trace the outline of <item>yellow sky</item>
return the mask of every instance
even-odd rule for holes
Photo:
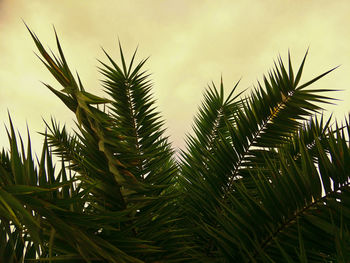
[[[51,114],[63,123],[72,124],[73,114],[51,93],[39,81],[47,82],[58,88],[56,83],[33,53],[35,47],[21,20],[23,18],[46,46],[55,47],[52,25],[56,27],[65,53],[72,70],[78,71],[88,91],[102,94],[96,67],[98,63],[96,59],[105,59],[101,50],[102,45],[113,57],[118,58],[117,42],[118,36],[127,55],[131,55],[135,48],[139,45],[138,59],[151,56],[146,66],[153,74],[154,87],[153,91],[161,113],[166,121],[167,131],[175,147],[183,147],[185,134],[189,132],[193,118],[201,101],[204,89],[212,80],[217,84],[222,73],[226,91],[230,91],[236,81],[243,77],[239,88],[244,89],[252,86],[272,67],[274,59],[280,54],[285,58],[289,48],[296,67],[309,45],[310,50],[305,70],[304,81],[333,67],[342,64],[340,68],[317,83],[314,87],[340,89],[344,91],[331,94],[342,100],[336,105],[326,108],[341,120],[350,110],[350,2],[346,0],[328,1],[322,0],[294,1],[262,0],[209,1],[185,0],[168,1],[164,0],[125,1],[109,0],[55,0],[0,0],[0,121],[0,145],[8,145],[3,123],[7,123],[7,109],[11,114],[16,126],[24,134],[26,122],[28,122],[36,149],[41,142],[40,137],[35,132],[44,130],[42,118],[49,120]]]

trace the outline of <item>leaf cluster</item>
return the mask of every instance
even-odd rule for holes
[[[164,122],[157,111],[151,92],[152,85],[147,72],[143,70],[146,60],[136,63],[136,50],[128,64],[119,43],[121,63],[117,64],[105,50],[107,62],[100,61],[99,71],[104,77],[101,83],[108,98],[102,98],[86,91],[78,74],[73,75],[66,60],[56,33],[58,55],[48,53],[35,34],[28,28],[39,52],[38,57],[62,87],[61,91],[44,83],[76,116],[76,129],[70,132],[53,118],[45,123],[44,143],[40,158],[32,156],[29,132],[27,145],[16,135],[10,116],[8,134],[11,149],[0,153],[0,262],[217,262],[346,262],[350,256],[350,179],[350,117],[341,125],[319,115],[325,103],[331,103],[333,99],[323,94],[332,90],[309,88],[318,80],[335,69],[330,70],[301,85],[300,83],[307,52],[295,74],[289,53],[287,68],[280,57],[275,66],[251,92],[237,93],[238,82],[226,98],[222,79],[218,88],[213,82],[206,90],[203,101],[193,125],[193,133],[187,136],[187,147],[177,159],[164,131]]]

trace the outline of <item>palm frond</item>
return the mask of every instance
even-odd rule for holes
[[[142,61],[133,68],[134,56],[127,67],[121,47],[120,52],[123,67],[118,66],[106,52],[112,67],[101,62],[104,68],[100,68],[101,73],[107,78],[103,83],[111,99],[104,99],[89,93],[83,88],[80,80],[76,81],[70,71],[56,34],[59,57],[51,57],[42,46],[38,38],[31,32],[33,38],[43,58],[43,62],[63,87],[63,91],[58,91],[47,84],[45,85],[64,102],[76,115],[78,131],[73,135],[68,135],[65,128],[61,129],[54,121],[47,125],[49,133],[47,137],[50,145],[58,156],[69,162],[68,168],[76,172],[76,179],[80,182],[79,187],[88,193],[84,213],[97,214],[107,218],[114,213],[121,213],[120,221],[116,221],[109,227],[101,228],[101,234],[110,244],[114,244],[126,254],[122,257],[143,255],[144,258],[155,259],[179,253],[179,247],[177,243],[181,241],[184,231],[175,227],[172,215],[177,213],[173,200],[176,195],[171,184],[177,175],[177,169],[170,144],[164,136],[163,122],[155,111],[154,102],[150,93],[151,86],[146,74],[141,69],[146,61]],[[98,104],[105,104],[108,110],[99,110]],[[142,249],[135,249],[134,242],[141,244]],[[96,248],[88,244],[86,249],[95,250]],[[156,234],[153,230],[156,225],[159,230]]]
[[[31,158],[31,154],[26,155],[18,149],[17,142],[12,123],[10,118],[10,126],[9,137],[11,148],[9,156],[3,150],[0,161],[0,170],[1,186],[0,191],[1,231],[4,235],[1,242],[5,245],[1,251],[3,258],[14,262],[24,259],[49,258],[57,260],[64,259],[68,262],[73,259],[82,261],[97,258],[104,259],[112,262],[142,262],[124,252],[113,244],[94,233],[107,224],[107,228],[114,229],[108,223],[119,218],[120,222],[129,220],[128,212],[104,214],[99,217],[91,217],[85,210],[85,203],[90,202],[88,191],[76,185],[76,177],[67,174],[64,162],[60,171],[56,173],[53,158],[45,138],[41,156],[37,163]],[[122,236],[120,239],[124,242],[130,242],[127,237]],[[30,139],[28,139],[28,153],[31,153]],[[20,149],[24,149],[22,139]]]
[[[278,162],[279,157],[278,153],[291,139],[303,125],[302,121],[321,109],[319,102],[327,102],[331,99],[318,93],[329,90],[308,90],[306,87],[333,70],[331,70],[300,86],[298,85],[305,62],[306,54],[295,78],[289,57],[289,75],[280,59],[274,70],[270,72],[268,78],[264,77],[264,87],[259,83],[258,87],[243,101],[230,118],[224,118],[225,131],[217,134],[219,139],[215,141],[214,151],[208,151],[203,147],[197,145],[196,150],[200,156],[205,156],[205,162],[198,161],[191,157],[196,155],[195,153],[186,158],[192,161],[183,165],[183,167],[188,167],[189,172],[184,173],[183,186],[188,194],[187,206],[188,220],[197,226],[196,234],[207,247],[203,246],[203,253],[214,249],[213,245],[215,242],[207,230],[211,228],[217,230],[217,220],[222,211],[219,204],[224,201],[231,209],[235,210],[231,201],[227,200],[228,196],[237,191],[236,186],[242,182],[245,186],[245,191],[253,195],[258,191],[254,176],[262,165],[266,168],[265,161],[267,155]],[[213,126],[216,120],[211,119]],[[204,228],[205,224],[209,226]]]
[[[349,197],[349,185],[350,179],[348,159],[350,146],[344,135],[338,131],[328,133],[330,137],[329,143],[326,147],[322,146],[321,141],[318,137],[315,138],[317,162],[313,161],[312,155],[302,139],[298,140],[301,156],[301,163],[297,162],[289,152],[279,152],[280,162],[272,165],[269,159],[265,159],[271,166],[269,171],[263,170],[253,176],[255,187],[258,191],[253,196],[242,182],[238,182],[234,193],[230,193],[227,202],[222,202],[216,216],[218,224],[217,228],[207,225],[208,231],[218,243],[218,249],[228,258],[232,261],[251,262],[265,262],[266,257],[278,262],[285,252],[294,262],[298,261],[298,255],[294,245],[302,242],[308,262],[335,261],[339,249],[345,254],[349,254],[349,237],[348,227],[350,206]]]

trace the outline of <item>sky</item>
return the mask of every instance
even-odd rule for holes
[[[145,67],[152,74],[154,98],[165,122],[166,132],[175,149],[184,149],[184,137],[190,132],[193,119],[201,102],[204,90],[212,81],[218,85],[222,74],[227,95],[236,82],[241,79],[238,91],[251,88],[270,70],[279,55],[286,60],[289,49],[295,68],[299,65],[308,47],[310,48],[302,83],[336,66],[341,67],[314,84],[314,88],[343,90],[330,94],[339,100],[336,105],[326,106],[326,111],[341,120],[348,115],[350,106],[350,2],[346,0],[329,1],[321,0],[286,0],[282,1],[274,0],[218,0],[214,1],[196,0],[141,0],[137,1],[99,0],[50,0],[0,0],[0,145],[8,147],[6,132],[3,125],[8,125],[8,110],[17,129],[25,137],[26,127],[28,123],[34,150],[39,151],[43,137],[37,133],[44,131],[43,119],[49,121],[52,115],[62,124],[72,127],[74,116],[57,97],[44,87],[41,81],[60,89],[57,83],[34,54],[35,46],[21,19],[37,34],[44,46],[56,51],[53,27],[57,30],[63,49],[71,69],[78,72],[87,91],[104,96],[99,80],[103,78],[97,71],[98,59],[106,61],[101,46],[119,62],[118,37],[128,58],[138,46],[138,60],[150,57]]]

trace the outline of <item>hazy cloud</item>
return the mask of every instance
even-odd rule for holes
[[[329,2],[322,0],[300,1],[255,0],[221,1],[172,1],[168,0],[138,1],[84,1],[0,0],[0,119],[6,121],[7,109],[12,113],[19,128],[24,129],[26,119],[32,130],[38,131],[43,129],[41,116],[47,119],[53,114],[57,119],[71,123],[73,116],[58,99],[43,87],[39,80],[57,85],[33,54],[34,46],[21,20],[22,17],[36,33],[45,45],[55,48],[52,25],[58,30],[66,56],[73,70],[77,69],[89,91],[101,93],[96,58],[104,59],[100,47],[101,45],[117,59],[118,53],[115,42],[119,36],[127,54],[131,54],[139,43],[139,58],[151,57],[146,67],[153,73],[155,98],[165,119],[175,146],[183,146],[184,134],[190,131],[191,122],[199,104],[205,86],[212,81],[218,83],[222,73],[227,92],[239,78],[243,77],[240,87],[243,89],[253,85],[273,65],[273,61],[280,53],[284,58],[290,48],[295,64],[299,63],[308,46],[312,49],[305,70],[305,80],[325,71],[336,65],[342,64],[341,68],[317,84],[319,88],[345,89],[345,91],[334,95],[343,100],[337,107],[329,107],[340,119],[349,111],[350,91],[347,87],[350,83],[350,35],[348,29],[350,25],[350,3],[346,0]],[[4,130],[0,129],[0,142],[3,146],[6,140]]]

